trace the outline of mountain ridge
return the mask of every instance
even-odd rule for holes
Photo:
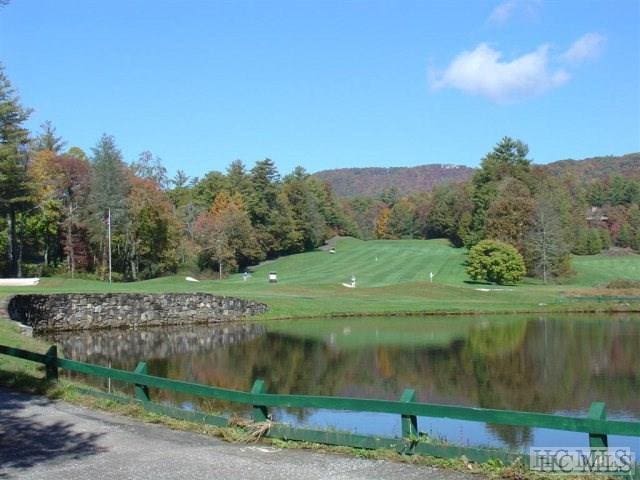
[[[430,190],[436,186],[445,183],[455,183],[468,180],[472,177],[475,169],[465,166],[438,163],[411,167],[379,167],[345,168],[320,171],[312,175],[328,182],[337,196],[342,197],[367,196],[375,196],[381,194],[385,189],[395,188],[404,193],[413,193],[419,191]]]
[[[332,169],[315,172],[313,176],[327,182],[338,197],[374,196],[382,194],[386,189],[395,188],[404,194],[428,191],[439,185],[469,181],[477,168],[460,165],[441,163],[435,163],[409,167],[361,167]],[[624,176],[640,176],[640,151],[618,156],[602,156],[579,159],[565,159],[543,164],[532,164],[537,168],[545,170],[554,175],[577,175],[588,181],[616,174]]]

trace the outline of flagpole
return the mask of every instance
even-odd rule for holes
[[[108,210],[108,246],[109,268],[109,282],[111,285],[112,281],[112,260],[111,239],[111,216],[110,207]]]

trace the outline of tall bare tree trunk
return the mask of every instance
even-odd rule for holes
[[[107,268],[108,270],[107,263],[108,251],[107,243],[106,243],[103,238],[101,241],[102,247],[101,269],[100,279],[105,280],[107,273]]]
[[[17,250],[18,250],[17,256],[16,267],[16,275],[18,278],[22,278],[22,262],[23,246],[22,242],[18,242],[18,246]]]
[[[15,277],[18,273],[18,258],[16,249],[17,245],[16,224],[16,219],[15,212],[11,206],[9,212],[7,213],[8,233],[8,246],[7,251],[9,267],[9,277]]]
[[[134,240],[132,243],[132,252],[130,262],[132,277],[133,280],[136,281],[138,280],[137,275],[138,277],[138,268],[136,243]]]
[[[9,269],[9,276],[12,276],[13,256],[13,238],[12,231],[13,225],[11,221],[11,216],[9,212],[7,212],[6,216],[7,226],[8,224],[7,233],[7,257]]]
[[[68,268],[71,274],[71,278],[74,278],[75,268],[75,259],[73,239],[73,232],[72,228],[73,222],[72,218],[73,214],[73,207],[70,201],[69,208],[69,216],[67,220],[67,240],[66,244],[67,256]]]

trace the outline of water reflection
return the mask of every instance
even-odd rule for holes
[[[110,360],[123,369],[134,368],[139,359],[164,359],[189,354],[206,354],[214,349],[226,346],[249,341],[264,335],[266,329],[263,325],[246,323],[227,326],[194,327],[190,326],[165,328],[122,330],[98,330],[90,333],[84,332],[65,332],[49,335],[48,338],[60,345],[66,356],[76,360],[102,364]]]
[[[516,410],[584,414],[592,401],[606,401],[609,417],[640,419],[640,317],[567,317],[547,318],[521,317],[371,318],[278,322],[227,326],[183,327],[171,329],[60,334],[53,337],[67,357],[132,370],[139,360],[147,360],[151,374],[248,391],[256,378],[263,378],[271,392],[397,399],[405,387],[415,388],[420,401]],[[475,442],[504,444],[519,448],[534,442],[535,432],[525,428],[488,426]],[[197,408],[221,409],[229,406],[157,392],[155,398],[179,403],[192,400]],[[318,412],[299,411],[292,413],[298,422],[325,421]],[[360,426],[362,430],[374,429],[385,420],[376,420],[373,425]],[[467,428],[468,437],[476,437],[477,426]],[[428,426],[440,429],[443,422],[433,420]],[[457,441],[457,429],[450,437]]]

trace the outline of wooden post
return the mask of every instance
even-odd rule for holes
[[[590,406],[587,417],[591,419],[606,420],[606,407],[604,402],[593,402]],[[608,439],[606,434],[590,432],[589,435],[589,444],[590,448],[608,448]]]
[[[51,381],[58,382],[58,373],[57,350],[57,345],[52,345],[46,353],[46,361],[45,366],[46,380]]]
[[[266,406],[260,405],[253,405],[252,416],[254,422],[264,422],[268,420],[268,410]],[[252,394],[259,394],[266,393],[265,385],[263,380],[259,379],[254,382],[251,391]]]
[[[402,437],[407,438],[412,438],[414,439],[418,437],[418,430],[417,417],[414,415],[401,415],[401,421]],[[415,389],[405,389],[400,399],[401,402],[414,402],[416,399]]]
[[[135,392],[135,398],[143,402],[149,402],[150,398],[148,386],[139,384],[135,384],[134,388]],[[134,373],[141,374],[147,374],[148,371],[146,362],[139,362],[137,366],[134,371]]]

